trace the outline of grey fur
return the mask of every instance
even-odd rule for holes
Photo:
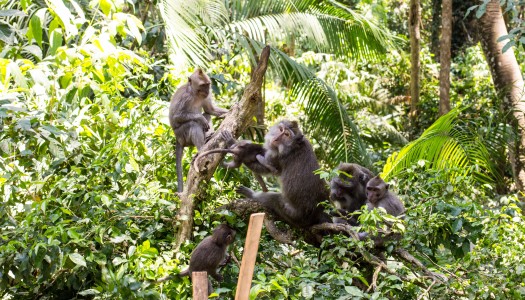
[[[242,186],[238,188],[238,192],[249,198],[256,200],[279,216],[288,223],[297,227],[305,227],[324,222],[330,222],[329,216],[324,213],[322,207],[319,203],[328,199],[329,193],[324,181],[317,175],[313,173],[319,166],[311,145],[299,129],[297,122],[283,120],[270,128],[265,138],[265,146],[266,152],[264,157],[259,157],[263,162],[272,166],[279,170],[279,179],[281,187],[281,193],[269,192],[260,192],[256,193],[252,190]]]
[[[206,137],[206,132],[212,127],[211,120],[211,114],[222,118],[229,111],[214,105],[211,90],[211,82],[209,78],[201,69],[197,69],[189,78],[187,83],[180,87],[173,96],[170,103],[169,114],[169,121],[177,139],[176,150],[176,162],[178,186],[178,192],[183,192],[182,163],[183,147],[196,146],[199,151],[205,143]]]
[[[360,209],[365,204],[367,199],[366,190],[366,185],[368,182],[374,175],[369,169],[354,163],[341,163],[337,168],[340,173],[337,177],[333,178],[330,184],[330,200],[334,203],[340,214],[344,218],[335,217],[334,220],[337,223],[343,223],[347,222],[353,225],[357,225],[358,223],[355,216],[348,216],[353,212]],[[348,177],[346,174],[350,175],[352,177]]]

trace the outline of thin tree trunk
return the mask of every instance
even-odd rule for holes
[[[411,56],[411,81],[410,85],[411,101],[411,106],[410,115],[412,119],[415,119],[417,112],[417,106],[419,102],[420,84],[420,57],[419,55],[421,46],[420,45],[420,23],[421,15],[420,0],[410,0],[409,27],[410,34]]]
[[[510,156],[516,187],[519,191],[524,191],[525,183],[525,108],[524,83],[521,72],[512,48],[510,48],[503,54],[502,49],[507,41],[497,42],[498,38],[508,34],[506,26],[498,0],[493,0],[487,5],[485,14],[479,20],[478,27],[481,44],[490,68],[494,84],[498,92],[503,98],[503,111],[508,113],[509,118],[508,122],[517,128],[518,136],[514,144],[510,146]]]
[[[437,60],[439,59],[440,35],[440,27],[442,22],[441,18],[442,18],[441,14],[442,8],[442,0],[432,0],[432,10],[431,33],[431,52]]]
[[[442,0],[442,31],[440,43],[440,62],[441,66],[440,71],[440,92],[439,115],[447,114],[450,110],[450,78],[451,56],[451,47],[452,25],[452,0]]]
[[[270,52],[269,46],[266,46],[262,52],[256,69],[252,76],[251,81],[247,86],[240,101],[231,107],[229,112],[213,136],[204,146],[200,151],[206,151],[217,148],[224,148],[225,142],[221,135],[223,131],[228,130],[237,138],[250,125],[258,103],[262,100],[260,96],[260,91],[268,63]],[[181,200],[181,206],[176,218],[175,224],[178,228],[175,241],[175,249],[179,249],[183,242],[191,237],[193,225],[194,208],[205,198],[205,188],[207,183],[212,176],[219,163],[224,155],[219,154],[215,155],[209,155],[198,161],[198,173],[191,164],[184,190],[179,196]]]

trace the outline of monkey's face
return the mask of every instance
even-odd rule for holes
[[[211,85],[209,82],[202,82],[204,83],[200,83],[196,89],[197,90],[197,94],[201,97],[204,98],[208,97],[210,93],[210,89]]]
[[[189,78],[188,80],[191,86],[191,87],[198,97],[205,98],[209,96],[210,92],[211,82],[209,78],[202,70],[203,69],[197,69]]]
[[[354,180],[349,179],[346,175],[341,174],[339,177],[333,178],[330,184],[330,200],[338,202],[337,201],[346,203],[349,202],[353,202],[357,199],[363,199],[365,196],[364,190],[364,186],[359,185],[359,183]]]
[[[281,151],[282,153],[281,148],[291,145],[294,134],[292,130],[284,125],[284,124],[281,123],[276,126],[272,127],[272,129],[269,133],[271,138],[269,143],[270,147],[274,149],[278,149],[280,153]]]
[[[368,201],[374,204],[375,204],[380,200],[382,199],[386,191],[385,192],[385,187],[382,186],[378,187],[367,186],[367,188],[366,192]]]

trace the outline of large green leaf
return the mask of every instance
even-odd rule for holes
[[[472,174],[481,182],[488,183],[492,183],[496,181],[498,174],[495,170],[488,151],[480,137],[464,123],[460,123],[459,117],[461,109],[456,108],[441,117],[432,125],[416,140],[410,143],[389,158],[383,169],[382,176],[387,179],[392,177],[422,160],[429,162],[425,167],[435,169],[448,169],[455,170],[451,176],[467,175]]]

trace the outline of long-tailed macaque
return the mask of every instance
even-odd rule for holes
[[[203,239],[192,252],[188,269],[181,272],[178,276],[191,276],[192,272],[205,271],[216,280],[219,282],[223,282],[223,276],[217,272],[217,268],[222,265],[230,259],[227,255],[227,247],[235,240],[236,231],[225,224],[221,224],[215,228],[212,235]],[[209,279],[208,282],[208,293],[211,294],[213,288]]]
[[[337,168],[339,175],[331,180],[330,187],[331,191],[330,198],[334,204],[339,213],[344,218],[337,217],[333,218],[335,222],[344,222],[346,221],[352,225],[356,225],[358,224],[356,216],[351,216],[350,214],[359,209],[365,204],[367,199],[366,190],[366,186],[368,182],[374,175],[370,170],[357,164],[351,163],[341,163]]]
[[[224,117],[228,110],[218,107],[214,105],[211,90],[211,83],[210,79],[201,69],[197,69],[188,79],[188,82],[179,88],[172,97],[169,110],[169,118],[170,124],[175,134],[177,142],[176,147],[176,162],[178,185],[178,192],[183,192],[182,159],[184,147],[192,146],[196,146],[199,151],[205,143],[206,139],[206,132],[212,127],[211,120],[211,114],[220,117]]]
[[[328,199],[329,193],[324,181],[313,172],[320,168],[310,143],[300,130],[296,121],[284,120],[271,127],[265,137],[265,155],[258,156],[258,160],[264,165],[270,165],[279,170],[279,180],[281,187],[281,193],[269,192],[256,192],[244,186],[238,188],[239,193],[260,203],[291,225],[303,228],[323,222],[330,222],[329,216],[323,212],[320,202]]]
[[[366,203],[368,210],[381,207],[389,214],[398,217],[402,217],[405,212],[405,207],[397,195],[389,190],[389,185],[378,175],[369,180],[366,187],[367,199]],[[379,235],[371,237],[376,247],[383,245],[387,238],[386,238],[380,234]],[[362,240],[368,236],[368,233],[364,232],[359,233],[359,238]],[[389,239],[396,239],[400,237],[400,234],[394,234],[388,238]],[[392,224],[386,223],[390,226]]]
[[[384,208],[388,214],[392,215],[397,217],[405,213],[405,208],[403,204],[398,197],[398,196],[389,190],[389,186],[383,179],[377,176],[369,180],[366,187],[367,199],[366,203],[369,210],[380,207]]]
[[[229,153],[233,154],[233,161],[223,164],[227,168],[238,168],[241,164],[245,164],[247,168],[251,170],[254,174],[254,176],[261,186],[263,191],[267,192],[268,190],[264,181],[260,175],[277,175],[278,171],[276,168],[270,165],[262,165],[257,158],[258,156],[265,157],[266,150],[262,144],[253,143],[249,141],[236,141],[230,132],[224,131],[222,135],[227,145],[230,145],[228,149],[215,149],[200,153],[194,161],[194,167],[198,172],[198,160],[204,156],[215,153]]]

